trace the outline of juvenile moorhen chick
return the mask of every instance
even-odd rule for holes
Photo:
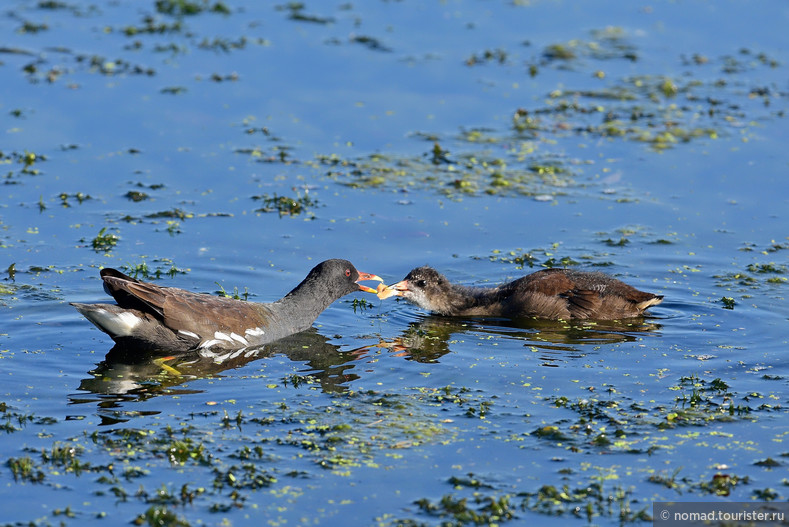
[[[598,272],[586,272],[568,269],[544,269],[511,282],[491,288],[469,287],[452,284],[433,268],[425,266],[413,269],[402,281],[387,287],[378,285],[378,296],[382,299],[392,296],[401,296],[422,308],[441,315],[458,316],[469,316],[532,317],[544,319],[589,319],[608,320],[642,316],[647,308],[660,303],[663,296],[640,291],[616,279]]]
[[[233,350],[262,345],[308,328],[323,310],[340,297],[355,291],[377,293],[375,289],[356,283],[365,280],[384,281],[376,275],[359,272],[349,260],[331,259],[318,264],[299,285],[281,299],[272,303],[255,303],[203,294],[142,282],[113,269],[106,268],[100,271],[105,291],[115,299],[118,304],[70,304],[126,350],[181,352],[193,350]]]

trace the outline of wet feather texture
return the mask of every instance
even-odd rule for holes
[[[643,316],[645,309],[662,302],[663,296],[638,290],[621,281],[599,272],[587,272],[568,269],[544,269],[511,282],[490,288],[464,286],[450,283],[447,278],[431,267],[425,266],[413,269],[402,281],[387,287],[378,287],[378,297],[400,296],[422,308],[441,315],[460,316],[480,316],[531,317],[546,319],[594,319],[605,320]]]
[[[314,267],[303,281],[282,299],[272,303],[256,303],[202,294],[140,281],[108,267],[100,272],[105,291],[113,297],[118,304],[71,304],[100,329],[111,336],[118,345],[126,348],[175,352],[216,349],[241,349],[265,344],[308,328],[322,311],[338,298],[356,291],[376,292],[356,282],[364,280],[383,280],[375,275],[360,272],[347,260],[334,259],[325,261]]]

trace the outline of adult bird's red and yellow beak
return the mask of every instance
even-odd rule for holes
[[[383,283],[384,281],[382,278],[376,275],[362,272],[359,272],[359,278],[355,281],[357,284],[360,290],[366,292],[374,294],[378,294],[378,290],[358,283],[359,281],[375,280]]]
[[[379,299],[383,300],[392,296],[404,296],[405,291],[409,291],[408,284],[407,280],[403,280],[399,282],[386,287],[383,283],[379,285],[376,292]]]

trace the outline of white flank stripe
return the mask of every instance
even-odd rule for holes
[[[245,335],[257,337],[264,335],[265,331],[258,327],[257,328],[253,328],[245,330]]]
[[[230,335],[231,339],[235,340],[244,345],[248,345],[248,341],[243,337],[233,332],[232,331]]]
[[[212,339],[199,344],[199,348],[207,349],[214,345],[219,344],[223,341],[221,341],[216,339]]]
[[[200,337],[196,334],[190,331],[182,330],[178,330],[178,333],[191,338],[199,339]]]
[[[214,337],[215,339],[219,339],[227,341],[232,342],[232,341],[231,337],[223,333],[217,331],[217,332],[214,333]]]

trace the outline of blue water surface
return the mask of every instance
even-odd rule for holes
[[[646,524],[654,501],[786,501],[787,374],[789,251],[787,121],[789,8],[782,2],[499,2],[483,1],[326,3],[77,1],[67,2],[12,1],[2,10],[0,50],[3,194],[0,204],[0,405],[5,423],[0,450],[0,525],[155,523],[156,514],[170,514],[169,525],[334,525],[469,524],[457,510],[475,511],[481,524]],[[440,318],[400,301],[359,294],[336,301],[308,331],[230,365],[124,364],[107,355],[113,343],[67,304],[106,300],[97,272],[104,266],[134,271],[144,263],[157,283],[214,294],[221,289],[261,302],[275,301],[296,285],[317,262],[338,256],[393,283],[417,265],[431,264],[456,283],[491,286],[552,264],[602,271],[666,298],[636,325]],[[299,210],[266,211],[266,197],[295,199]],[[94,240],[107,233],[118,237],[112,246],[94,248]]]

